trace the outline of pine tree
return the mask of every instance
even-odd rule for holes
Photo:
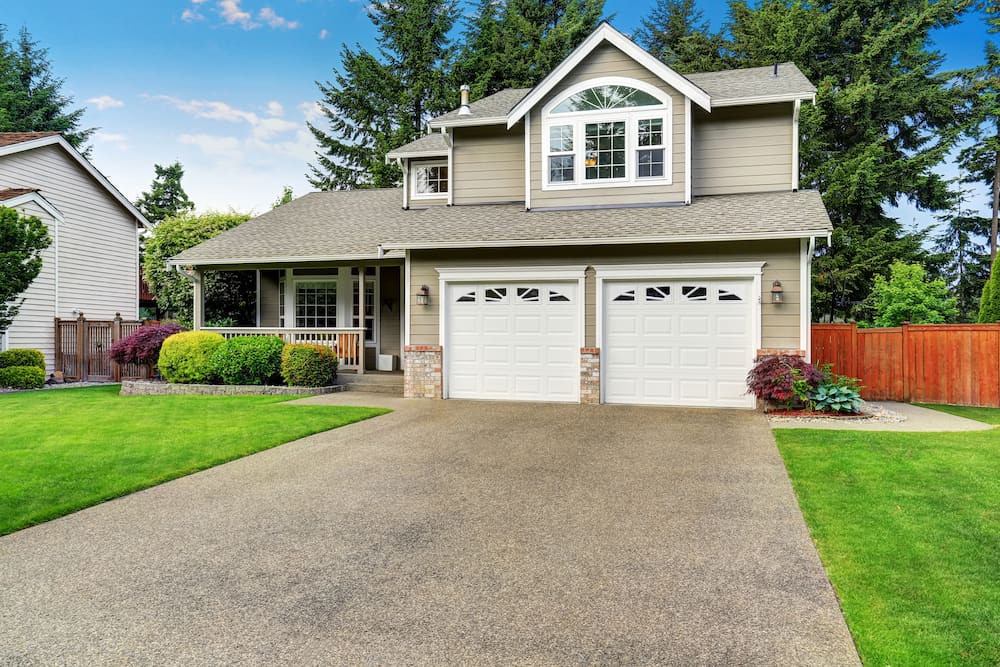
[[[674,70],[683,73],[718,70],[724,68],[723,57],[724,40],[721,34],[712,34],[701,10],[697,8],[695,0],[658,0],[648,16],[642,20],[635,34],[636,41],[644,48]]]
[[[143,192],[135,202],[136,206],[152,224],[157,224],[168,218],[187,214],[194,210],[194,205],[182,187],[181,180],[184,174],[184,169],[179,161],[165,167],[158,164],[154,165],[155,177],[148,192]]]
[[[396,186],[402,174],[396,165],[384,163],[387,151],[417,138],[430,117],[450,109],[455,105],[457,92],[452,90],[448,75],[453,54],[448,35],[454,24],[457,8],[456,0],[384,0],[370,5],[369,16],[377,31],[378,53],[374,54],[358,46],[353,49],[343,44],[341,69],[331,82],[317,84],[323,97],[320,106],[329,126],[329,132],[310,123],[309,127],[319,145],[315,165],[310,165],[307,178],[312,185],[323,190]]]
[[[89,150],[82,147],[96,128],[84,129],[80,125],[85,108],[71,109],[74,99],[61,93],[64,80],[53,76],[47,50],[39,47],[25,27],[21,29],[16,44],[7,40],[4,26],[0,24],[0,132],[38,132],[49,131],[60,132],[69,143],[88,156]]]
[[[1000,270],[1000,257],[992,265],[989,278],[984,285],[979,307],[978,322],[986,324],[1000,322]]]
[[[936,275],[944,280],[955,297],[960,319],[964,321],[976,320],[979,298],[989,273],[989,258],[985,242],[989,233],[989,222],[986,218],[970,215],[968,211],[959,210],[954,215],[940,216],[941,224],[938,232],[933,238],[935,251],[939,253],[940,267],[935,271]]]
[[[968,175],[965,182],[986,184],[991,193],[990,202],[992,212],[990,236],[990,256],[992,262],[997,256],[998,223],[1000,225],[1000,48],[993,39],[986,43],[984,64],[972,71],[967,78],[971,112],[966,131],[970,144],[960,152],[958,162]],[[986,0],[983,4],[986,16],[988,34],[1000,34],[1000,3],[996,0]]]

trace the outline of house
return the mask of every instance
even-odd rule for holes
[[[138,316],[139,260],[138,229],[150,224],[139,211],[79,152],[56,132],[29,133],[0,133],[0,205],[40,218],[48,228],[52,243],[43,253],[43,269],[24,294],[24,301],[11,327],[0,339],[0,348],[33,348],[43,351],[49,370],[55,369],[55,318],[76,318],[82,313],[89,319],[113,319],[119,312],[124,319]]]
[[[810,265],[815,239],[829,236],[830,221],[818,192],[798,190],[798,116],[801,102],[813,100],[816,89],[793,64],[680,76],[605,22],[535,88],[504,91],[470,103],[429,121],[429,134],[388,154],[405,173],[401,189],[311,193],[172,258],[196,279],[205,270],[251,269],[259,272],[259,328],[222,333],[273,331],[291,340],[314,340],[337,346],[347,369],[373,368],[378,355],[401,357],[406,396],[425,397],[704,406],[754,407],[744,388],[747,371],[762,349],[809,354]]]

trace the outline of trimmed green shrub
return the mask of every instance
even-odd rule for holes
[[[319,387],[332,385],[336,378],[339,361],[335,352],[326,346],[311,344],[289,344],[284,346],[281,356],[281,374],[287,386],[296,386]]]
[[[34,365],[29,366],[11,366],[0,368],[0,387],[19,389],[37,389],[42,387],[45,383],[46,375],[44,368],[40,368]]]
[[[46,369],[44,356],[41,351],[33,349],[11,349],[0,353],[0,368],[31,366],[39,368],[43,371],[43,376]]]
[[[214,351],[212,358],[212,364],[215,374],[224,384],[237,385],[251,385],[276,384],[280,382],[283,342],[282,338],[275,336],[238,336],[229,339]]]
[[[225,339],[218,333],[202,331],[188,331],[171,335],[163,342],[157,364],[163,377],[169,382],[187,384],[210,383],[214,377],[214,371],[212,365],[212,356],[216,349],[225,343]]]

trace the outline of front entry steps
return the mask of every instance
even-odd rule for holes
[[[403,397],[404,389],[404,381],[402,373],[372,373],[358,374],[345,372],[337,374],[336,385],[342,385],[346,391],[352,391],[389,394]]]

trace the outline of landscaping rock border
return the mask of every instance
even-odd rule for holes
[[[266,385],[217,385],[195,384],[180,384],[143,380],[138,381],[122,381],[120,395],[199,395],[232,396],[255,395],[275,395],[294,396],[328,394],[340,392],[345,390],[344,385],[335,385],[323,387],[309,387]]]

